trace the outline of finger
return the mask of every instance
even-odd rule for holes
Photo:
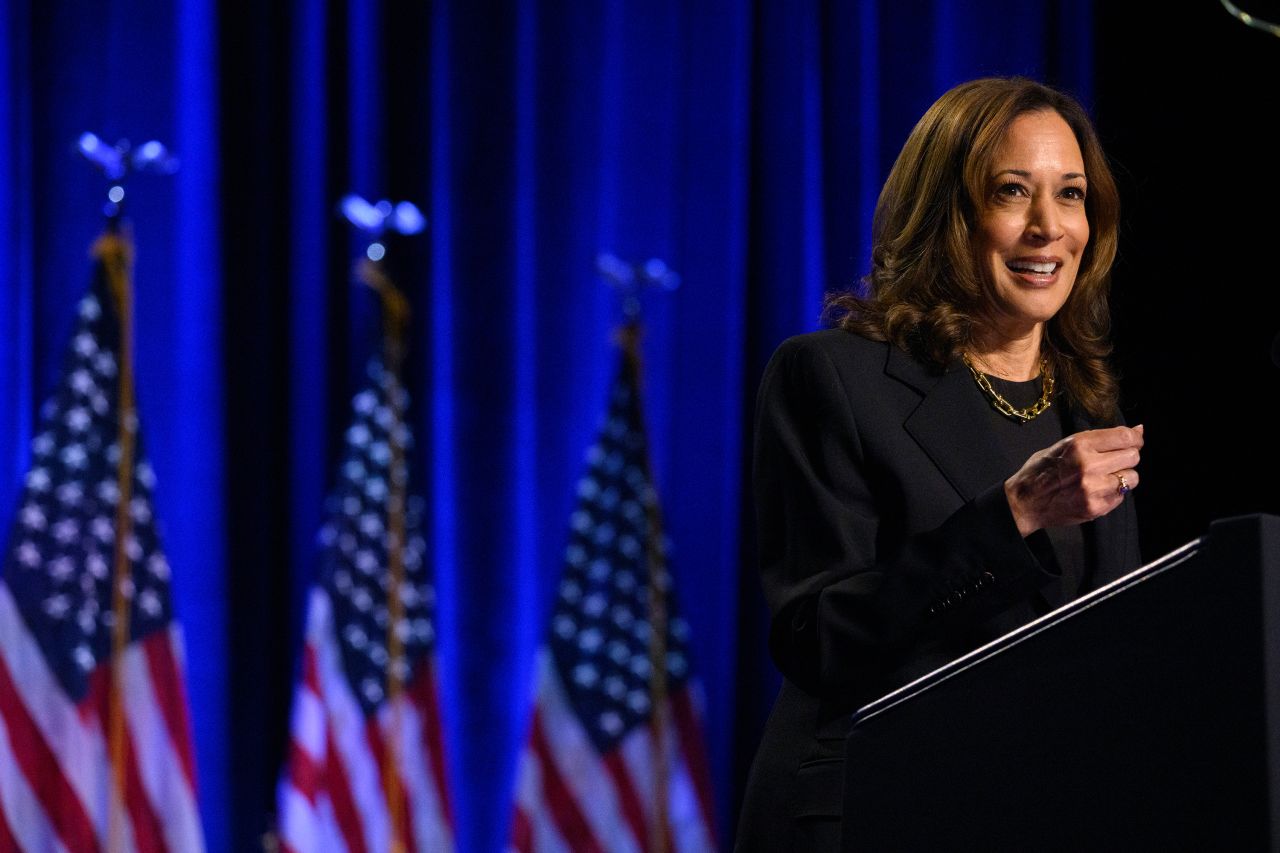
[[[1140,481],[1140,476],[1136,469],[1123,469],[1113,472],[1110,476],[1110,487],[1114,492],[1122,497],[1137,488]]]
[[[1086,431],[1076,435],[1089,450],[1100,452],[1143,446],[1144,432],[1141,428],[1133,428],[1122,426]]]

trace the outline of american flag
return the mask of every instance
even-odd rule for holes
[[[530,733],[519,760],[515,812],[509,843],[510,851],[703,851],[715,849],[712,796],[700,724],[701,693],[691,675],[687,623],[678,615],[666,568],[666,557],[641,414],[635,329],[624,334],[624,354],[611,393],[606,423],[587,454],[587,471],[578,484],[578,499],[550,631],[537,655],[536,694]]]
[[[453,822],[446,784],[434,655],[434,593],[426,562],[426,547],[420,532],[422,501],[406,498],[411,434],[403,419],[409,399],[394,374],[376,359],[370,363],[367,386],[354,397],[352,422],[346,434],[345,451],[320,537],[322,553],[319,580],[310,595],[303,660],[293,706],[289,755],[279,789],[279,833],[282,849],[296,853],[355,851],[448,851],[454,848]]]
[[[32,442],[33,458],[10,537],[0,588],[0,851],[202,851],[204,846],[195,793],[195,771],[185,690],[182,633],[171,612],[170,567],[160,546],[152,502],[155,477],[137,442],[127,508],[132,523],[124,544],[130,570],[123,590],[128,614],[128,642],[118,660],[113,655],[116,514],[124,493],[120,487],[120,321],[101,261],[92,288],[78,305],[78,318],[57,389],[41,411],[39,429]],[[112,670],[122,678],[123,730],[112,748]]]

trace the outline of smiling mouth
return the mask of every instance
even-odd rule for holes
[[[1051,261],[1040,262],[1026,261],[1009,261],[1005,265],[1014,272],[1029,273],[1039,275],[1048,275],[1054,273],[1061,264]]]

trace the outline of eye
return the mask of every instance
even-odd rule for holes
[[[1025,188],[1022,184],[1014,182],[1010,182],[1001,185],[997,188],[995,194],[1002,197],[1015,197],[1028,194]]]
[[[1069,199],[1079,201],[1083,201],[1086,196],[1086,191],[1084,187],[1078,186],[1067,186],[1062,192],[1063,197]]]

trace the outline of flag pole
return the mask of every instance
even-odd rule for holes
[[[111,146],[95,134],[86,132],[76,141],[80,154],[97,168],[109,182],[105,207],[106,229],[91,247],[91,254],[102,266],[119,322],[118,419],[116,475],[117,495],[114,526],[111,643],[111,666],[108,693],[107,736],[113,800],[108,796],[108,850],[112,853],[127,850],[125,813],[128,801],[127,774],[128,747],[124,703],[124,654],[130,642],[131,610],[134,586],[131,574],[132,504],[138,428],[134,370],[134,290],[132,281],[134,246],[123,221],[124,181],[131,172],[149,172],[168,176],[178,170],[178,161],[163,144],[154,139],[134,149],[124,138]]]
[[[111,218],[107,229],[94,244],[92,253],[102,264],[119,319],[120,332],[118,378],[118,456],[116,474],[118,497],[116,505],[113,561],[111,678],[109,687],[108,742],[113,792],[118,799],[108,805],[108,849],[113,853],[126,849],[124,816],[119,812],[127,808],[126,743],[124,697],[124,654],[129,642],[132,591],[131,562],[128,545],[132,535],[131,502],[138,422],[135,397],[134,364],[133,286],[132,279],[133,246],[119,227],[118,219]]]
[[[401,439],[403,419],[400,372],[405,350],[404,344],[409,315],[408,301],[376,261],[364,257],[356,266],[355,277],[376,292],[382,301],[384,353],[384,369],[390,378],[387,397],[392,416],[389,428],[390,478],[387,508],[388,607],[386,693],[391,720],[391,735],[387,740],[387,752],[383,768],[383,784],[388,808],[390,853],[404,853],[408,840],[401,837],[405,806],[405,799],[398,773],[400,765],[401,701],[404,685],[404,642],[398,629],[404,617],[404,604],[401,591],[405,573],[404,559],[408,473],[405,467],[405,448]]]
[[[663,520],[650,455],[646,446],[642,459],[644,478],[650,490],[644,501],[647,532],[646,566],[649,579],[647,600],[650,626],[649,651],[650,673],[649,692],[654,749],[652,790],[654,805],[650,823],[648,848],[651,853],[666,853],[668,846],[668,826],[670,775],[668,743],[671,731],[667,671],[668,598],[669,582],[663,550]],[[640,290],[646,286],[672,290],[679,285],[679,276],[656,257],[635,267],[608,253],[601,253],[597,259],[597,270],[623,297],[624,324],[615,335],[623,351],[626,368],[633,375],[639,421],[643,430],[645,422],[640,390],[643,385],[640,339],[642,335]]]
[[[649,850],[653,853],[666,853],[670,772],[667,749],[670,730],[667,675],[668,593],[669,585],[662,545],[663,531],[662,514],[647,446],[643,455],[644,478],[650,490],[644,501],[647,532],[646,564],[649,580],[647,593],[650,625],[649,652],[650,669],[649,690],[652,713],[653,740],[655,744],[653,786],[654,808],[649,829]],[[640,393],[643,383],[640,347],[641,327],[634,315],[621,330],[620,338],[628,370],[633,373],[637,397],[635,404],[639,410],[638,418],[643,428],[645,422]]]

